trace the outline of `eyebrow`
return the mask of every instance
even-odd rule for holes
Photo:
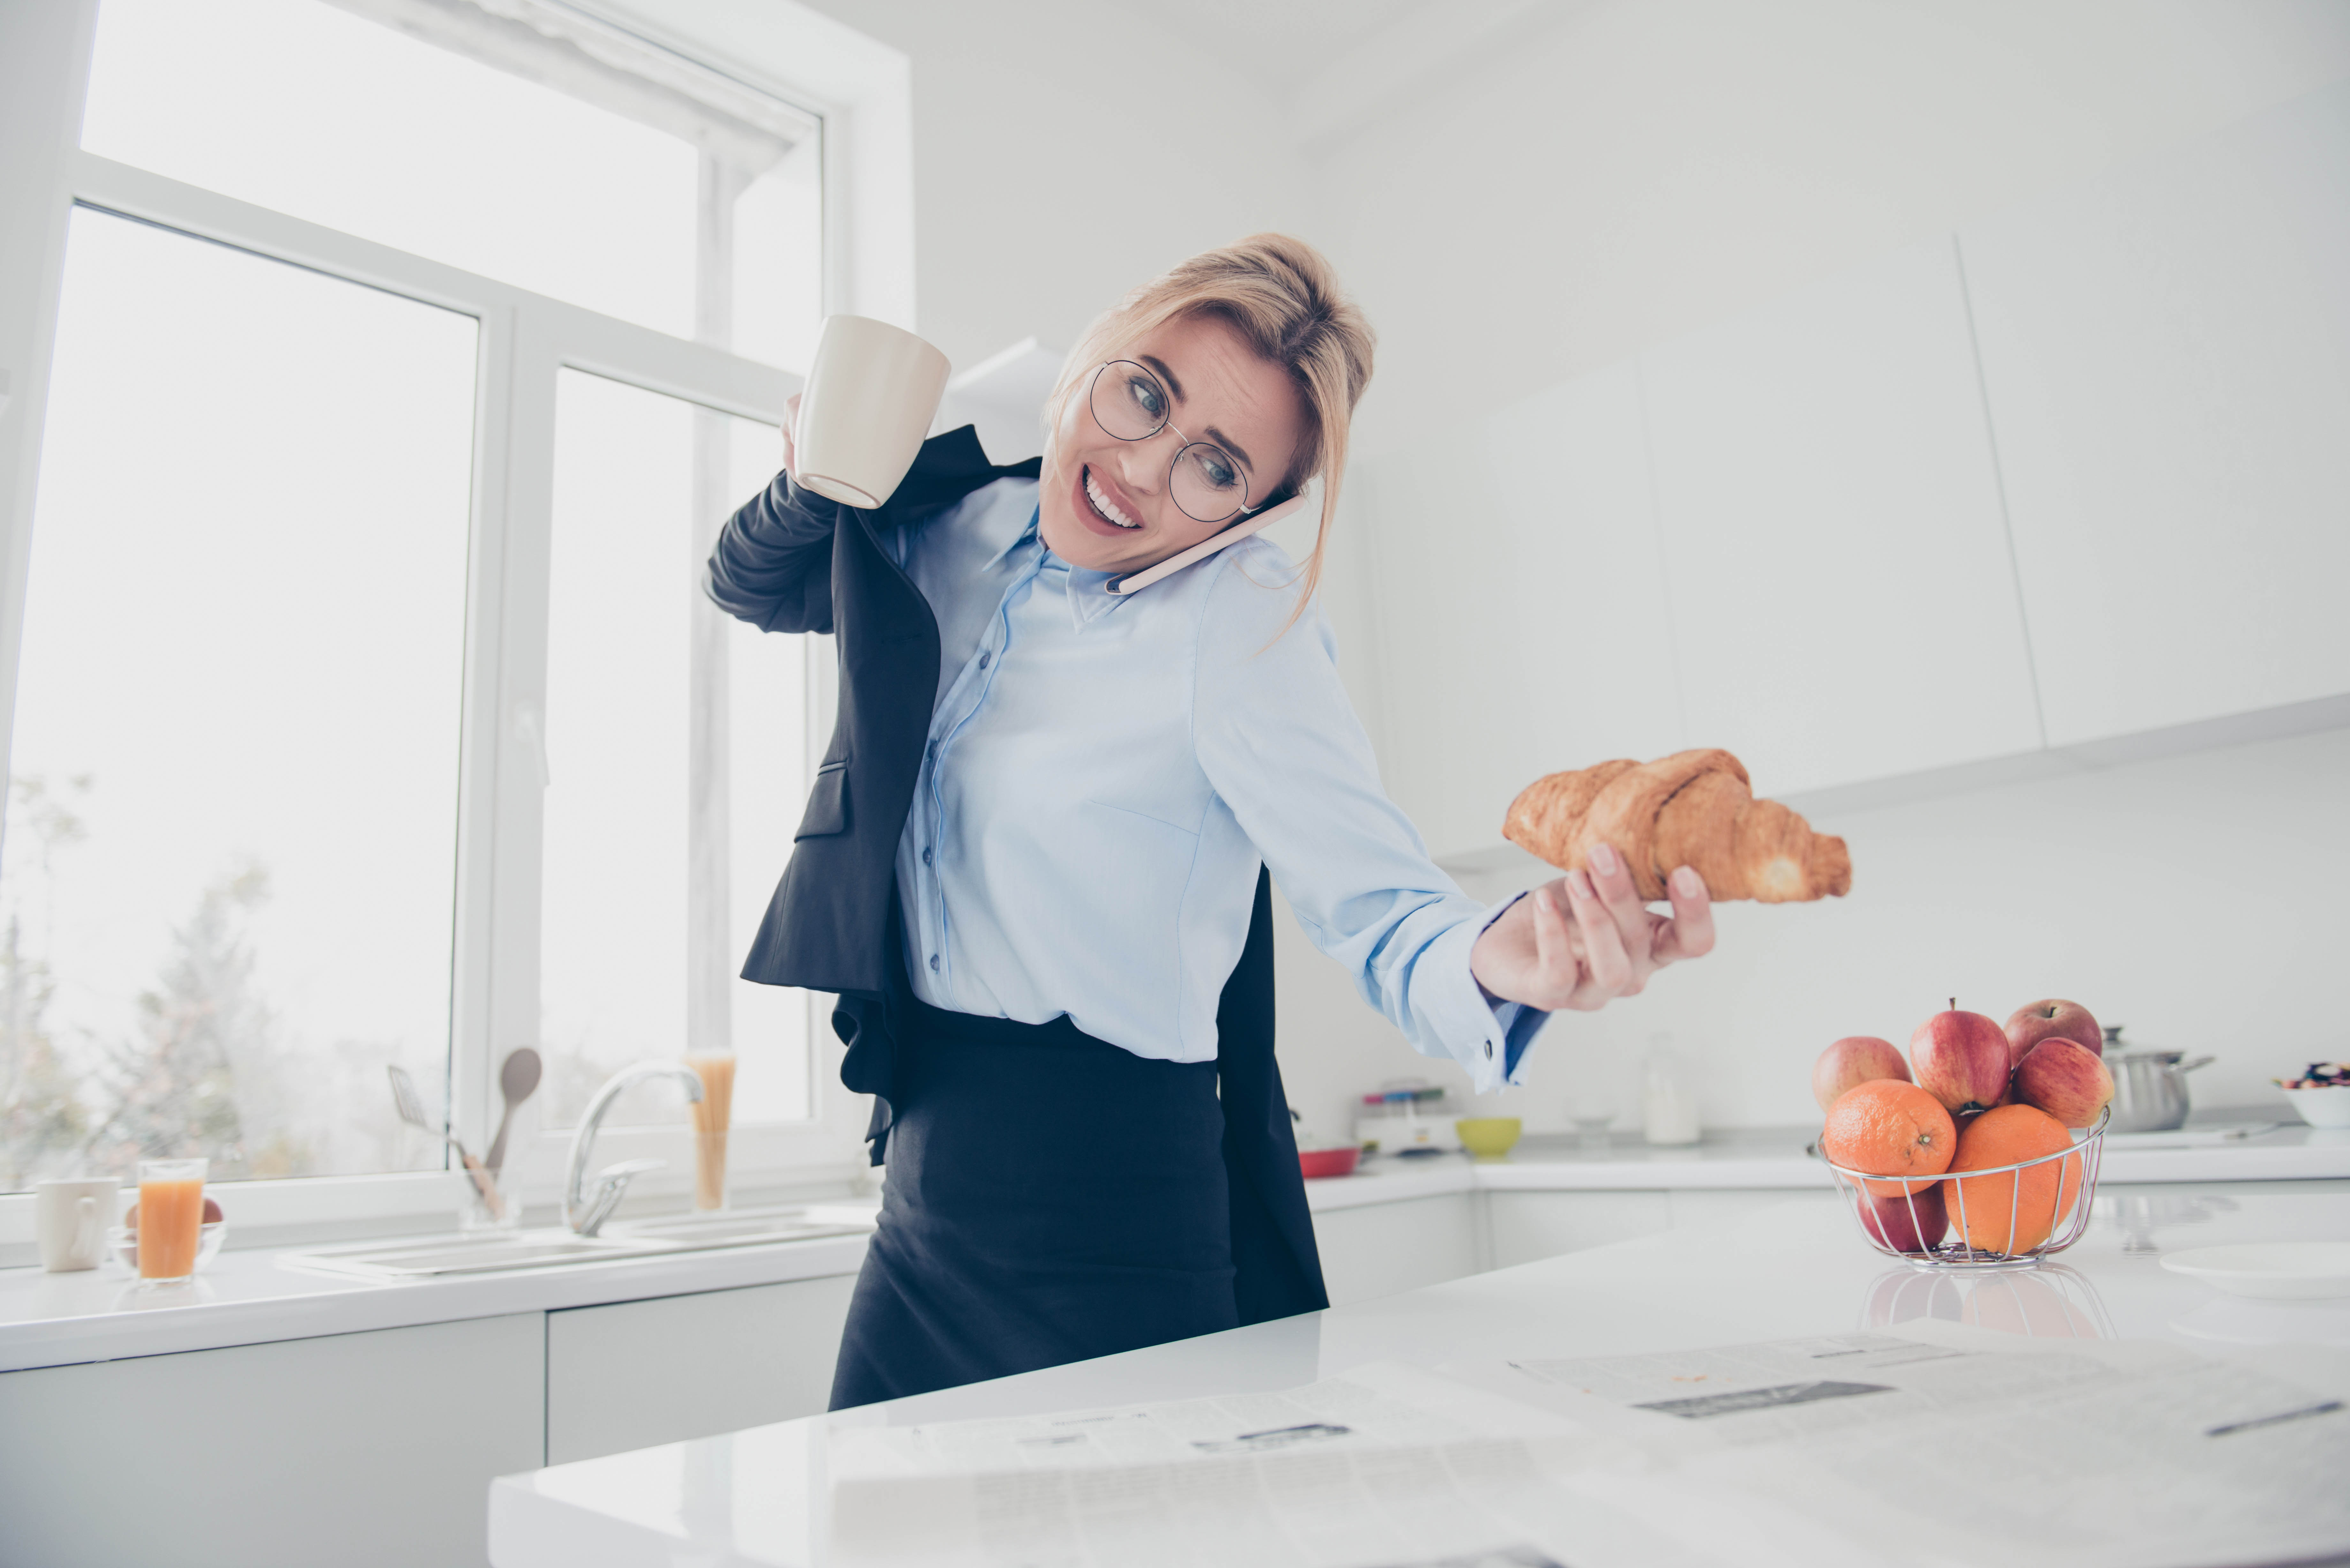
[[[1167,382],[1170,389],[1179,401],[1184,400],[1185,394],[1180,380],[1166,363],[1155,356],[1145,353],[1139,357],[1152,370]],[[1211,426],[1203,432],[1218,445],[1228,451],[1253,474],[1253,463],[1243,448],[1216,427]]]

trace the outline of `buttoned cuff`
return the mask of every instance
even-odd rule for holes
[[[1472,974],[1469,958],[1478,938],[1516,902],[1523,893],[1496,904],[1480,919],[1464,920],[1440,938],[1427,957],[1435,963],[1440,993],[1429,1010],[1445,1050],[1470,1071],[1475,1094],[1492,1093],[1522,1081],[1521,1071],[1526,1048],[1546,1022],[1550,1013],[1521,1003],[1491,998]]]

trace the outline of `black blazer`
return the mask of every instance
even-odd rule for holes
[[[799,488],[782,473],[726,524],[707,568],[705,591],[723,609],[767,631],[834,633],[840,671],[837,725],[819,767],[790,858],[741,972],[744,980],[836,993],[833,1029],[849,1048],[840,1075],[851,1090],[874,1095],[873,1162],[882,1163],[891,1113],[894,1016],[904,991],[894,867],[936,701],[941,649],[936,618],[923,595],[883,548],[883,535],[938,512],[999,477],[1037,477],[1040,460],[995,466],[969,425],[928,440],[890,502],[875,512],[838,505]],[[1269,877],[1261,870],[1247,942],[1220,1001],[1218,1064],[1240,1321],[1251,1323],[1327,1305],[1275,1054]]]

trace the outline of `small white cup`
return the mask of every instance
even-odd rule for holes
[[[36,1226],[42,1267],[51,1273],[95,1269],[104,1255],[106,1230],[114,1222],[120,1184],[112,1179],[42,1180],[36,1185]]]
[[[879,320],[837,314],[826,318],[794,430],[794,480],[805,488],[841,504],[868,509],[886,504],[910,467],[936,415],[951,368],[944,355],[921,338]]]

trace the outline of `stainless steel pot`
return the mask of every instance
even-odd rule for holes
[[[2160,1131],[2181,1127],[2190,1110],[2190,1098],[2185,1075],[2216,1060],[2209,1054],[2183,1061],[2184,1052],[2123,1049],[2120,1025],[2106,1029],[2105,1063],[2113,1078],[2116,1089],[2108,1131],[2117,1133]]]

